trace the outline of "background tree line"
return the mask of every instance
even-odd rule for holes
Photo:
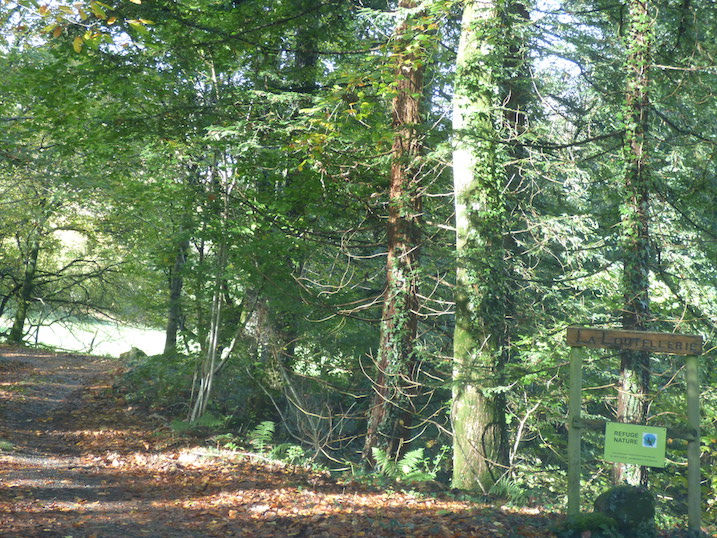
[[[242,433],[269,419],[278,425],[276,434],[331,466],[379,466],[416,454],[434,466],[438,479],[478,493],[526,492],[552,500],[565,489],[566,327],[572,324],[700,334],[712,341],[715,316],[715,13],[709,0],[523,2],[512,0],[363,0],[155,0],[42,5],[28,0],[2,4],[0,178],[2,189],[0,303],[10,341],[21,342],[33,324],[83,316],[107,317],[166,328],[165,353],[134,362],[126,380],[133,397],[170,409],[177,417]],[[595,355],[586,366],[585,414],[667,426],[684,422],[680,359],[626,353]],[[648,483],[646,471],[601,463],[601,439],[589,439],[585,480],[595,492],[613,480]],[[678,514],[685,492],[681,469],[685,455],[675,450],[666,469],[648,478]],[[713,372],[708,359],[703,362],[703,459],[707,466],[715,456]],[[708,507],[714,499],[711,477],[705,477]]]

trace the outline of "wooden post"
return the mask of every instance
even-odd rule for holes
[[[582,361],[585,353],[582,348],[572,347],[570,358],[569,381],[568,434],[568,501],[567,510],[568,516],[580,513],[581,444],[581,432],[582,428],[580,424],[582,393]]]
[[[692,355],[686,357],[687,410],[688,425],[695,433],[695,439],[688,441],[688,530],[698,536],[701,525],[700,462],[700,419],[699,398],[700,390],[698,368],[698,356]]]
[[[585,424],[581,419],[582,361],[584,352],[578,351],[584,348],[607,349],[630,349],[686,356],[687,407],[688,426],[687,432],[680,434],[688,439],[688,527],[691,534],[698,535],[701,527],[700,462],[700,416],[699,401],[700,393],[698,363],[698,356],[702,354],[703,341],[701,336],[680,334],[573,327],[568,327],[567,332],[567,344],[571,346],[568,424],[568,515],[578,514],[580,510],[580,475],[581,431]]]

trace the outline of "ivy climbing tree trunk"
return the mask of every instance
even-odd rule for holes
[[[453,117],[455,137],[453,165],[456,214],[456,252],[457,260],[452,423],[454,439],[453,485],[463,489],[488,491],[498,478],[507,459],[507,439],[505,423],[505,398],[499,387],[507,354],[507,316],[508,290],[504,235],[506,218],[505,191],[507,177],[501,159],[496,129],[500,114],[497,101],[498,90],[498,8],[492,1],[468,1],[464,8],[456,69]]]
[[[623,261],[623,280],[624,302],[622,317],[623,328],[630,330],[646,330],[650,319],[649,302],[649,278],[652,259],[649,230],[649,212],[650,190],[646,140],[650,102],[649,97],[649,67],[651,63],[652,28],[648,0],[630,0],[628,4],[629,10],[629,24],[626,42],[626,90],[624,107],[625,127],[623,147],[624,173],[624,202],[621,209],[621,241]],[[650,376],[649,353],[625,350],[621,352],[620,379],[617,406],[617,421],[630,423],[645,423]],[[616,463],[613,468],[613,479],[616,484],[626,482],[633,485],[647,485],[647,468]]]
[[[411,19],[397,28],[393,42],[395,62],[395,94],[392,100],[392,125],[395,133],[393,142],[389,194],[389,213],[387,227],[387,276],[383,307],[376,374],[363,455],[365,461],[373,461],[373,447],[383,449],[388,457],[398,457],[404,452],[409,438],[417,386],[416,376],[417,362],[414,346],[418,322],[419,251],[421,236],[421,214],[422,208],[420,158],[422,145],[420,111],[424,70],[420,49],[411,46]],[[417,4],[414,0],[400,0],[399,8],[408,9],[415,8]]]

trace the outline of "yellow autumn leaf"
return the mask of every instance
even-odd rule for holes
[[[83,40],[82,37],[78,36],[73,40],[73,48],[77,53],[81,52],[83,44]]]
[[[107,22],[108,25],[111,25],[115,23],[117,19],[117,18],[113,16],[114,17],[109,17],[106,22]]]
[[[52,33],[53,37],[57,38],[58,37],[62,34],[63,30],[62,27],[58,26],[56,27],[55,27]]]
[[[133,3],[137,4],[141,4],[141,0],[129,0]]]
[[[145,27],[144,23],[151,23],[151,21],[146,21],[143,19],[132,19],[134,20],[129,20],[125,21],[130,25],[130,27],[140,33],[144,34],[148,33],[148,29]]]
[[[93,0],[90,4],[90,8],[94,15],[99,19],[105,20],[107,17],[106,13],[102,4]]]

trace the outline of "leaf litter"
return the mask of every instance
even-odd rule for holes
[[[172,432],[163,418],[129,406],[112,387],[122,365],[113,359],[4,347],[0,351],[0,536],[97,538],[104,537],[341,537],[345,536],[528,537],[551,536],[550,528],[560,516],[534,508],[520,510],[455,500],[445,495],[432,496],[376,489],[354,482],[341,482],[328,474],[193,445],[190,439]]]

